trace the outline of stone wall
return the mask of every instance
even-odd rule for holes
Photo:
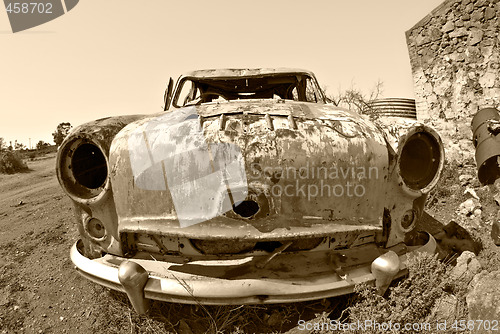
[[[418,119],[429,122],[434,125],[446,140],[445,147],[454,156],[458,151],[471,149],[471,137],[470,122],[474,114],[481,108],[488,106],[500,107],[500,54],[499,46],[500,2],[496,0],[447,0],[405,33],[406,36],[413,76]],[[469,153],[465,158],[471,158]]]

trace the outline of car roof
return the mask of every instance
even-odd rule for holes
[[[262,75],[283,74],[306,74],[314,78],[314,74],[310,71],[302,69],[292,68],[247,68],[231,69],[227,69],[209,69],[192,71],[184,73],[182,77],[210,78],[237,77],[258,76]]]

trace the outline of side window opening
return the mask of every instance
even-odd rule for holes
[[[306,83],[306,101],[309,102],[313,102],[317,103],[319,98],[315,89],[314,84],[310,78],[307,78]]]
[[[185,81],[183,84],[179,93],[177,96],[176,105],[180,107],[184,106],[189,100],[190,94],[194,87],[194,85],[192,81]]]
[[[200,90],[194,82],[190,80],[188,80],[183,83],[180,92],[176,101],[175,101],[177,106],[180,107],[184,106],[192,101],[193,101],[199,98],[201,94]]]
[[[298,91],[296,86],[294,87],[293,88],[291,94],[292,92],[292,100],[297,101],[299,101],[299,96]]]

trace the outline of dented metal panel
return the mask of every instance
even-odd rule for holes
[[[376,128],[355,115],[332,107],[328,116],[324,111],[327,106],[318,109],[313,106],[304,107],[297,103],[280,103],[271,101],[260,103],[238,102],[233,105],[221,105],[219,110],[202,106],[196,108],[196,113],[203,117],[203,137],[208,144],[231,144],[239,148],[244,161],[248,192],[256,197],[260,208],[267,211],[265,217],[245,219],[233,216],[215,218],[192,228],[193,234],[200,230],[209,231],[214,222],[226,219],[231,226],[235,220],[246,228],[231,228],[227,233],[234,237],[251,238],[283,226],[284,220],[289,230],[282,235],[294,234],[293,227],[306,227],[312,231],[331,225],[331,231],[335,230],[334,225],[375,226],[382,228],[383,198],[377,194],[384,193],[388,174],[388,154],[384,138]],[[110,160],[118,216],[124,227],[139,219],[144,226],[146,221],[166,220],[158,233],[169,234],[174,230],[181,229],[171,192],[166,189],[145,190],[133,182],[133,172],[129,161],[122,159],[130,159],[130,137],[149,120],[142,120],[138,123],[129,125],[114,140]],[[185,127],[182,142],[193,140],[186,147],[199,140],[190,127]],[[273,104],[288,112],[277,111],[271,116],[266,110],[272,109]],[[297,129],[290,129],[287,115],[294,117]],[[253,109],[251,113],[235,112],[238,108]],[[189,169],[189,163],[195,161],[187,159],[183,167]],[[165,182],[160,171],[158,183]],[[312,223],[303,217],[315,217]],[[315,119],[314,114],[321,115],[324,119]],[[199,202],[193,201],[190,205],[197,206]],[[219,197],[220,202],[228,199],[224,197]],[[231,210],[230,205],[222,214]],[[225,126],[221,126],[221,120],[225,121]],[[223,185],[220,191],[226,192]],[[224,118],[216,116],[224,114]],[[272,130],[268,122],[273,124]],[[207,190],[200,188],[200,192]]]

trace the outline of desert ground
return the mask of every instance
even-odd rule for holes
[[[77,237],[76,229],[72,222],[72,206],[69,199],[62,191],[55,176],[55,153],[29,162],[30,172],[8,175],[0,175],[0,333],[57,333],[74,332],[78,333],[91,332],[99,311],[95,307],[96,291],[74,271],[68,256],[68,249]]]

